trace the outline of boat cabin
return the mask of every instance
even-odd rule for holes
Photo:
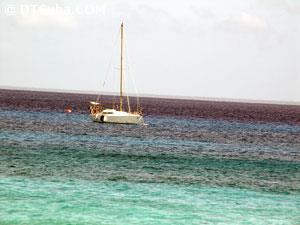
[[[100,103],[96,102],[90,102],[90,107],[89,109],[91,114],[95,114],[100,113],[103,109],[103,108]]]

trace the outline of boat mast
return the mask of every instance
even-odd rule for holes
[[[121,50],[120,67],[120,111],[123,111],[123,21],[121,24]]]

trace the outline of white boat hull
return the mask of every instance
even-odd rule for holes
[[[143,118],[141,115],[137,114],[130,113],[126,112],[116,111],[112,111],[112,113],[105,112],[106,110],[103,111],[95,114],[92,114],[90,115],[93,121],[95,122],[106,123],[125,124],[144,124]]]

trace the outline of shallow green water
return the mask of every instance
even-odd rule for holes
[[[2,178],[0,183],[1,201],[0,211],[1,219],[1,224],[97,224],[189,224],[221,223],[242,224],[296,224],[299,220],[300,195],[267,193],[233,188],[215,188],[192,185],[179,185],[106,181],[96,182],[80,180],[47,180],[23,178]]]

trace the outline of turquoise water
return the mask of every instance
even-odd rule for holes
[[[1,224],[17,224],[21,223],[30,224],[100,224],[200,224],[218,223],[231,224],[295,224],[300,221],[299,210],[300,196],[251,191],[246,189],[230,188],[221,187],[217,188],[193,185],[176,185],[160,183],[142,183],[106,181],[66,180],[52,180],[21,178],[1,178]]]
[[[233,121],[160,117],[146,117],[149,127],[99,124],[91,122],[86,114],[68,114],[53,112],[38,112],[6,110],[0,110],[0,224],[300,224],[300,126],[287,124],[238,122]]]

